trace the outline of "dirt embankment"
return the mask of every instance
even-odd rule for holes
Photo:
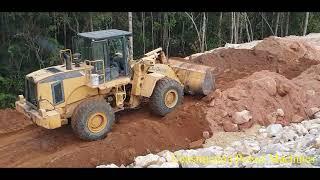
[[[269,37],[259,43],[251,49],[243,49],[223,48],[211,53],[207,53],[190,60],[191,62],[211,66],[216,79],[217,88],[223,90],[235,86],[234,81],[238,79],[244,78],[256,72],[263,70],[267,70],[281,74],[290,79],[297,76],[302,72],[311,66],[320,63],[320,51],[315,46],[311,45],[306,41],[273,37]]]

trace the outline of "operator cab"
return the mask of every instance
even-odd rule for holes
[[[129,54],[129,47],[128,38],[133,34],[130,32],[114,29],[110,29],[106,30],[96,31],[90,32],[78,33],[78,36],[73,39],[75,46],[76,58],[80,61],[86,61],[86,63],[92,63],[97,74],[100,74],[99,81],[108,81],[116,79],[120,77],[129,76],[129,65],[128,60]]]

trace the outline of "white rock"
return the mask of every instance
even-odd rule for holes
[[[278,134],[281,133],[282,129],[283,131],[283,128],[281,124],[273,124],[269,125],[266,129],[267,134],[268,132],[268,137],[274,137]]]
[[[95,168],[118,168],[118,166],[114,164],[109,164],[107,165],[100,165]]]
[[[295,132],[294,130],[290,129],[286,131],[283,131],[282,133],[282,137],[280,138],[282,138],[284,142],[293,141],[299,137]]]
[[[315,143],[315,137],[313,135],[309,134],[305,136],[296,140],[295,143],[296,141],[296,150],[303,150],[308,147],[313,146]]]
[[[261,134],[262,134],[266,132],[266,129],[265,128],[261,128],[257,131]]]
[[[179,158],[184,157],[186,157],[195,156],[198,152],[199,151],[192,149],[188,150],[179,150],[174,152],[174,154],[179,161]]]
[[[263,147],[261,151],[263,153],[272,154],[276,154],[278,152],[289,152],[290,150],[289,148],[284,146],[284,145],[280,143],[275,143],[277,144],[270,144],[266,146]]]
[[[320,124],[310,124],[307,126],[305,127],[310,131],[312,129],[320,129]]]
[[[280,108],[276,110],[277,115],[281,117],[284,117],[284,113],[283,109]]]
[[[160,152],[156,155],[162,156],[161,157],[165,158],[166,162],[178,162],[177,158],[176,158],[175,154],[167,150]]]
[[[256,152],[260,151],[260,147],[258,142],[253,140],[245,140],[243,141],[243,145],[244,146],[240,147],[240,152],[245,155],[250,155],[254,153],[258,153]]]
[[[309,132],[310,134],[315,135],[320,134],[318,129],[311,129]]]
[[[252,120],[252,116],[250,112],[251,111],[245,110],[244,110],[240,112],[235,112],[232,116],[232,121],[236,124],[242,124],[249,121],[251,118]]]
[[[302,124],[291,124],[291,127],[296,131],[299,136],[305,135],[309,132],[308,131]]]
[[[134,165],[136,166],[145,167],[149,166],[153,164],[157,164],[161,163],[161,157],[157,155],[151,154],[149,154],[145,156],[139,156],[134,159]]]
[[[224,150],[224,155],[228,156],[232,156],[236,154],[238,152],[233,148],[228,146],[228,148],[227,146]]]
[[[316,119],[320,118],[320,112],[318,112],[314,114],[314,118],[316,118]]]
[[[204,157],[215,156],[221,156],[223,153],[223,148],[222,148],[218,146],[210,146],[210,147],[198,149],[198,154],[197,152],[196,156]]]

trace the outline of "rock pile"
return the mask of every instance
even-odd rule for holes
[[[176,168],[205,167],[209,168],[230,167],[246,167],[244,168],[258,167],[320,167],[320,119],[312,119],[289,125],[284,127],[280,124],[272,124],[266,127],[262,127],[256,132],[256,136],[252,137],[246,137],[241,140],[232,142],[224,148],[214,145],[204,148],[184,150],[180,150],[173,152],[166,150],[156,154],[149,154],[145,156],[139,156],[135,158],[133,163],[126,166],[122,165],[120,167],[135,168]],[[118,167],[114,164],[96,166],[99,168],[114,168]]]

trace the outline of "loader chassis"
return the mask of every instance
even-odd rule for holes
[[[67,123],[71,119],[72,128],[77,136],[86,140],[95,140],[104,138],[111,129],[114,119],[114,113],[127,108],[134,108],[138,106],[142,97],[149,98],[152,111],[156,114],[163,116],[170,112],[177,106],[181,104],[184,92],[184,86],[183,82],[189,86],[188,82],[184,82],[188,74],[195,74],[193,79],[189,80],[198,82],[205,81],[203,73],[198,73],[192,71],[186,72],[180,68],[181,65],[174,67],[168,64],[161,47],[144,55],[145,56],[138,60],[129,59],[128,37],[132,35],[129,31],[113,30],[98,31],[83,33],[79,33],[75,41],[77,54],[72,54],[71,50],[68,49],[60,51],[60,57],[64,64],[39,70],[26,75],[25,96],[19,94],[19,99],[16,103],[16,109],[32,119],[32,121],[38,125],[48,129],[53,129],[58,128]],[[213,89],[213,85],[209,88]]]

